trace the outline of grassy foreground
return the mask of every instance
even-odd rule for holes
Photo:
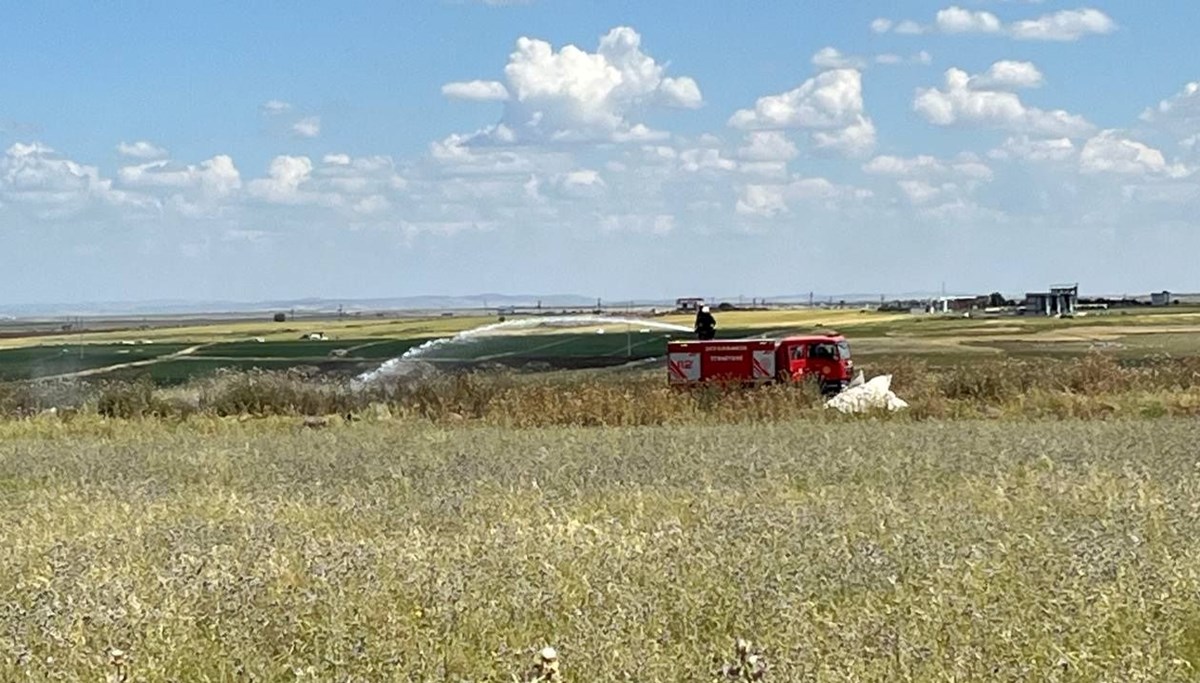
[[[1200,662],[1200,472],[1195,459],[1200,423],[1172,420],[1029,422],[859,422],[689,427],[507,430],[397,422],[363,422],[305,431],[292,421],[222,422],[23,421],[0,425],[0,680],[260,681],[519,680],[544,645],[559,649],[564,681],[704,681],[733,656],[734,639],[749,639],[767,666],[766,680],[878,681],[913,680],[1191,680]]]

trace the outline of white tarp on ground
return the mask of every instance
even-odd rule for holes
[[[827,407],[836,409],[843,413],[858,413],[876,409],[885,409],[889,411],[896,411],[908,407],[908,404],[890,390],[891,375],[881,375],[864,382],[861,371],[846,389],[827,401]]]

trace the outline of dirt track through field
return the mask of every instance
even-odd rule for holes
[[[1047,349],[1052,349],[1054,344],[1114,342],[1130,337],[1149,337],[1159,334],[1200,334],[1200,325],[1182,325],[1093,325],[1044,330],[1026,330],[1014,333],[1005,333],[997,329],[979,333],[954,335],[921,336],[899,331],[890,332],[882,337],[867,337],[855,342],[855,347],[867,353],[895,353],[934,354],[947,352],[984,355],[1005,353],[1002,349],[988,344],[1017,342],[1047,344]]]
[[[211,345],[211,343],[204,343],[191,346],[173,353],[157,356],[153,358],[92,368],[66,373],[39,377],[34,381],[46,381],[81,378],[105,374],[118,370],[151,366],[166,361],[190,355],[201,349]]]

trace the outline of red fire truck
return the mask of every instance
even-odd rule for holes
[[[832,334],[793,336],[777,339],[674,341],[668,343],[668,371],[670,384],[682,388],[709,383],[752,384],[802,381],[810,378],[819,381],[824,392],[830,394],[840,392],[850,382],[854,368],[848,343],[843,335]]]

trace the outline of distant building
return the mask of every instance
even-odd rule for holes
[[[1171,292],[1163,290],[1165,291],[1151,293],[1150,297],[1152,306],[1166,306],[1171,304]]]
[[[1078,284],[1074,285],[1066,285],[1052,286],[1048,292],[1035,292],[1026,294],[1024,309],[1027,314],[1051,316],[1074,315],[1077,309],[1079,300],[1078,293]]]
[[[704,299],[701,297],[686,297],[676,299],[676,310],[683,312],[694,312],[704,305]]]
[[[988,303],[988,296],[957,296],[955,297],[940,297],[929,302],[926,306],[925,313],[960,313],[985,308]]]

